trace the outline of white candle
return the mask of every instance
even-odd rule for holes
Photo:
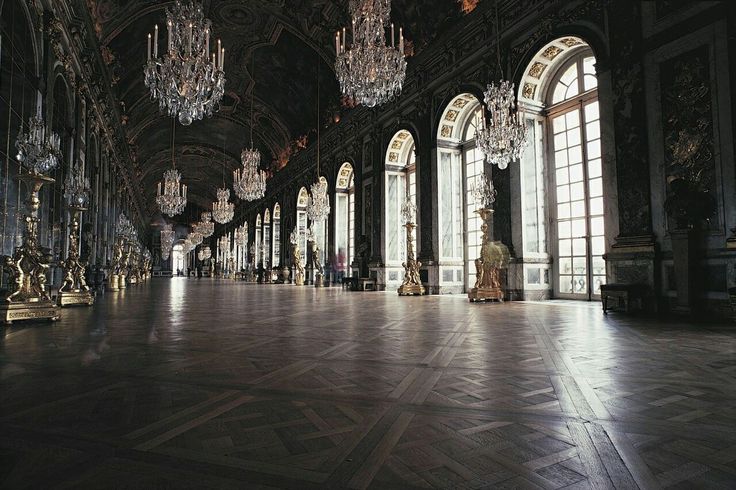
[[[404,56],[404,44],[403,31],[403,27],[401,27],[400,30],[399,35],[400,45],[399,50],[401,55]]]
[[[217,64],[218,68],[220,64],[221,43],[221,40],[219,39],[218,38],[217,45]]]
[[[154,53],[153,57],[158,59],[158,35],[159,29],[158,31],[158,26],[157,24],[155,25],[154,40],[153,49]]]
[[[158,185],[158,190],[157,194],[160,195],[161,195],[161,182],[159,182]]]
[[[336,54],[340,54],[339,43],[339,30],[337,34],[336,32],[335,44]]]
[[[152,42],[151,38],[151,34],[149,33],[147,37],[148,46],[147,53],[147,58],[149,62],[151,58],[151,42]]]
[[[206,30],[205,53],[209,53],[209,48],[210,34],[209,29]]]
[[[394,23],[391,23],[391,46],[394,47],[395,45],[395,36]]]
[[[170,20],[168,23],[167,33],[168,31],[168,51],[171,52],[172,46],[172,24]]]
[[[343,51],[345,51],[346,43],[346,30],[347,29],[343,28],[342,37],[342,47]],[[354,20],[353,23],[353,36],[355,36],[354,27]]]
[[[224,71],[224,62],[225,48],[222,48],[221,53],[220,70]]]
[[[188,50],[189,54],[191,54],[192,48],[192,38],[193,40],[192,27],[193,27],[191,23],[190,23],[188,27]]]

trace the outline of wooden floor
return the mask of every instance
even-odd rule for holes
[[[0,488],[280,488],[736,488],[736,325],[697,326],[602,315],[599,304],[565,302],[474,304],[459,296],[398,297],[395,293],[351,293],[340,289],[263,285],[179,278],[163,279],[102,297],[94,308],[66,310],[59,324],[5,328],[0,353]]]

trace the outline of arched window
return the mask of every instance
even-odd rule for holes
[[[299,247],[301,250],[303,257],[306,257],[307,251],[307,243],[306,239],[307,221],[306,209],[308,202],[309,194],[306,188],[302,187],[299,191],[297,198],[296,215],[296,224],[299,237]]]
[[[475,212],[477,206],[470,191],[476,179],[483,173],[484,156],[475,146],[475,133],[483,115],[482,107],[476,96],[467,93],[456,96],[449,104],[443,113],[438,132],[438,184],[440,256],[440,287],[447,292],[462,292],[475,283],[475,272],[474,261],[479,256],[481,240],[480,219]]]
[[[406,242],[404,224],[401,219],[401,208],[408,197],[417,206],[416,191],[416,158],[415,143],[411,133],[405,130],[400,130],[391,138],[386,154],[385,169],[386,187],[385,214],[384,253],[385,261],[388,266],[400,266],[406,257]],[[394,278],[389,270],[389,282],[396,280],[400,281],[403,276],[397,270],[393,273],[398,275]],[[420,232],[416,229],[414,236],[414,247],[416,251],[416,238]]]
[[[263,227],[263,255],[262,259],[264,268],[269,268],[271,259],[271,219],[270,210],[266,209],[264,212]]]
[[[351,266],[354,256],[354,239],[355,231],[354,227],[355,215],[355,198],[354,175],[353,167],[350,163],[346,162],[341,166],[337,176],[335,206],[335,263],[338,276],[348,277],[352,275]]]
[[[538,177],[542,169],[547,168],[549,192],[546,198],[550,205],[549,213],[553,227],[549,231],[553,264],[553,291],[555,296],[579,299],[591,299],[600,296],[600,285],[606,281],[603,256],[605,248],[604,210],[599,110],[595,58],[589,46],[581,39],[574,37],[557,39],[544,47],[530,63],[525,74],[519,98],[520,104],[529,115],[527,120],[533,143],[522,158],[522,193],[524,197],[524,249],[530,251],[545,251],[544,215],[539,213],[539,203],[545,201],[542,197],[545,182]]]
[[[255,227],[255,264],[256,267],[259,267],[263,264],[261,263],[262,257],[261,253],[262,239],[262,223],[261,214],[259,213],[256,218]]]
[[[279,203],[276,203],[273,208],[272,224],[273,230],[273,241],[272,264],[273,267],[281,267],[280,256],[281,237],[280,220],[280,216],[281,212]]]

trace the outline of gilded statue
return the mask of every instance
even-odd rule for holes
[[[482,208],[476,211],[482,219],[481,229],[482,233],[482,241],[480,255],[474,262],[476,271],[476,281],[474,286],[468,293],[469,301],[490,300],[503,300],[503,294],[500,271],[508,266],[510,255],[508,249],[501,241],[490,241],[490,219],[493,213],[493,209]]]
[[[425,291],[424,287],[421,282],[420,274],[421,262],[415,259],[415,255],[413,243],[413,230],[416,225],[410,222],[404,225],[407,231],[406,235],[407,245],[407,260],[402,265],[405,270],[404,278],[402,284],[398,290],[398,295],[422,295]]]

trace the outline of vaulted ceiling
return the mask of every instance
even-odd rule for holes
[[[146,37],[155,24],[164,27],[165,8],[173,5],[174,1],[138,0],[87,0],[93,23],[114,83],[112,88],[119,100],[129,144],[137,161],[138,179],[143,189],[150,219],[156,221],[155,188],[165,169],[172,165],[172,131],[175,131],[174,157],[189,188],[189,210],[179,219],[184,222],[211,206],[217,188],[224,181],[231,188],[232,170],[238,166],[240,151],[250,143],[251,95],[254,100],[253,139],[263,156],[263,168],[277,169],[283,162],[283,156],[299,137],[310,134],[317,123],[317,75],[320,83],[320,120],[341,111],[339,91],[334,72],[334,31],[349,23],[347,0],[203,0],[204,14],[213,21],[213,39],[221,38],[225,49],[226,94],[218,114],[188,126],[174,125],[168,116],[159,114],[157,102],[151,101],[143,80]],[[461,16],[472,0],[393,0],[392,19],[404,28],[406,37],[415,53],[424,48],[448,25]]]

